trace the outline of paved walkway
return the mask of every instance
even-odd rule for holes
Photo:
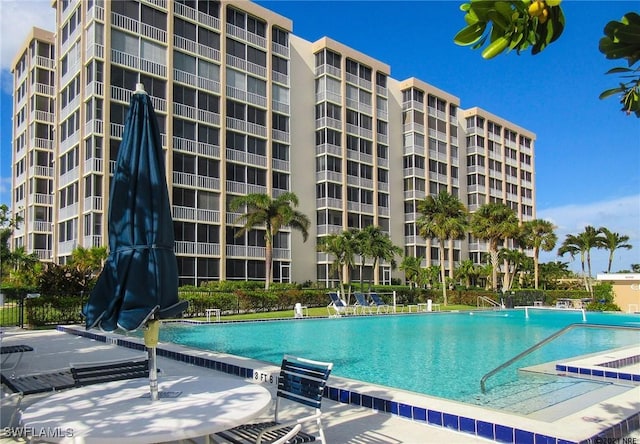
[[[489,441],[468,435],[403,419],[399,417],[324,399],[323,404],[325,431],[328,443],[390,444],[399,443],[446,443],[450,444],[481,443]],[[41,331],[5,330],[2,336],[2,345],[28,344],[34,348],[34,352],[27,352],[15,372],[20,374],[35,373],[68,367],[70,363],[110,360],[142,355],[141,352],[72,335],[51,330]],[[231,377],[219,372],[159,357],[157,366],[162,370],[161,375],[171,376],[190,375],[213,375],[222,378]],[[22,406],[26,407],[46,395],[32,395],[23,400]],[[0,410],[2,418],[10,414],[10,408],[6,406]],[[0,437],[0,442],[15,442],[14,438]]]

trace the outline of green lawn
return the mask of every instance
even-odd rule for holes
[[[288,318],[294,317],[294,310],[286,310],[282,311],[262,312],[241,314],[227,315],[222,315],[221,320],[252,320],[265,319]],[[308,315],[311,317],[328,317],[329,313],[326,307],[313,307],[308,309]],[[472,310],[478,308],[476,307],[464,305],[449,305],[445,307],[441,306],[441,310],[445,311],[466,310]],[[202,317],[195,319],[204,320],[207,318]]]

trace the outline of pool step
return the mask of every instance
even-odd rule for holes
[[[620,393],[628,388],[617,386],[612,384],[582,380],[575,378],[561,377],[531,376],[525,375],[514,381],[491,388],[486,394],[477,394],[475,404],[541,419],[551,416],[556,418],[577,411],[585,405],[585,398],[597,402]]]

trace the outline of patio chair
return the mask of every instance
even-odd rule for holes
[[[359,309],[362,314],[372,314],[372,307],[368,302],[364,294],[359,292],[355,292],[354,295],[356,299],[355,307],[355,311],[356,315]]]
[[[18,366],[22,359],[25,352],[29,351],[33,351],[33,347],[23,344],[19,345],[0,346],[0,355],[7,355],[2,358],[0,365],[0,369],[4,372],[14,370]],[[15,362],[10,363],[10,358],[17,355]]]
[[[43,393],[52,392],[99,383],[127,379],[149,377],[149,362],[146,356],[109,361],[71,364],[69,368],[17,376],[0,375],[1,383],[18,396],[16,411],[19,411],[22,400],[25,396]]]
[[[319,439],[322,443],[326,444],[324,433],[321,420],[322,413],[320,409],[323,392],[333,364],[285,355],[281,365],[281,369],[278,381],[274,421],[254,424],[246,424],[222,432],[218,432],[215,436],[236,444],[257,443],[303,443],[316,441],[317,437],[308,433],[300,431],[292,435],[292,431],[298,426],[302,426],[308,423],[315,423],[318,429]],[[292,402],[305,406],[307,410],[312,409],[312,413],[286,422],[279,422],[281,407],[286,401],[290,406]],[[296,436],[292,439],[285,436]],[[294,411],[298,412],[297,406]]]
[[[354,307],[350,306],[343,300],[342,300],[337,292],[330,292],[328,294],[331,299],[330,303],[327,307],[328,312],[330,316],[340,316],[343,314],[349,314],[349,310],[350,311],[354,312]]]
[[[132,359],[131,358],[113,361],[81,363],[71,364],[71,372],[76,387],[80,387],[92,384],[128,379],[145,378],[149,377],[149,358],[145,356]]]
[[[376,306],[378,315],[381,311],[381,310],[385,313],[389,313],[390,306],[384,302],[378,294],[374,292],[370,292],[370,296],[373,302],[373,306]]]

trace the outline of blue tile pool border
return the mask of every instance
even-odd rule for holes
[[[592,444],[602,442],[602,438],[620,438],[635,430],[640,429],[640,412],[589,438],[578,442],[568,441],[563,439],[484,420],[431,409],[421,406],[416,406],[382,398],[368,395],[338,387],[326,386],[323,394],[325,398],[338,402],[371,409],[433,426],[440,427],[502,443],[521,444],[529,443],[534,444],[546,443],[553,444]],[[244,367],[205,357],[193,356],[187,353],[171,351],[158,346],[156,350],[157,355],[170,359],[252,380],[258,372],[254,368]],[[110,337],[100,333],[62,326],[58,326],[57,330],[66,333],[88,338],[98,341],[136,350],[144,351],[146,347],[142,344],[127,339]],[[559,365],[555,367],[564,367],[563,371],[568,371],[566,366]],[[576,367],[569,367],[577,372],[581,370]]]
[[[616,381],[636,383],[640,384],[640,373],[628,371],[619,371],[620,368],[640,363],[640,354],[631,356],[589,366],[588,365],[582,366],[570,365],[559,363],[555,365],[556,371],[578,376],[588,376],[605,381],[616,380]]]

